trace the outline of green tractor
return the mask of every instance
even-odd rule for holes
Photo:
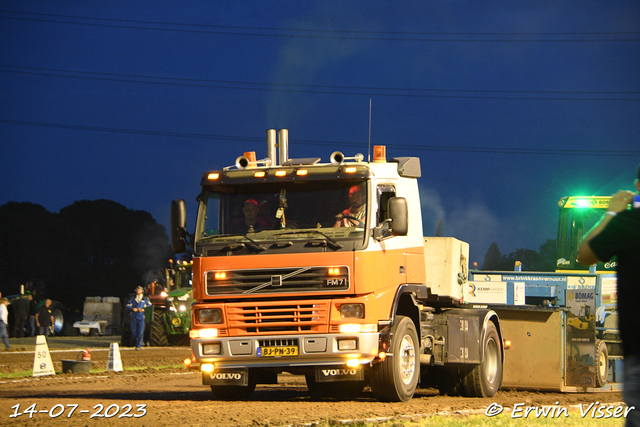
[[[189,331],[191,323],[192,281],[192,262],[177,261],[173,266],[165,270],[165,283],[160,285],[161,291],[153,290],[149,291],[149,298],[153,306],[145,313],[145,317],[149,324],[149,341],[151,346],[184,345],[189,345]]]
[[[145,342],[152,346],[188,345],[191,322],[192,284],[192,261],[178,261],[174,264],[171,260],[170,265],[163,270],[151,270],[147,275],[145,294],[153,305],[145,311]],[[130,319],[130,313],[125,309],[123,316],[122,346],[131,346]]]

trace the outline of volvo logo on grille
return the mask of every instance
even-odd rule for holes
[[[271,285],[274,286],[281,286],[282,284],[282,276],[280,275],[273,275],[275,276],[271,276]]]

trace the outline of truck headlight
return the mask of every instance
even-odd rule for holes
[[[222,314],[221,309],[217,308],[213,309],[202,309],[198,310],[198,319],[199,323],[208,324],[217,324],[222,323]]]
[[[364,304],[360,303],[351,303],[349,304],[340,304],[340,310],[341,318],[364,318]]]

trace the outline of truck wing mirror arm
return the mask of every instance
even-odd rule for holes
[[[394,236],[390,233],[392,221],[392,218],[386,219],[376,227],[373,230],[373,236],[376,241],[381,241]]]

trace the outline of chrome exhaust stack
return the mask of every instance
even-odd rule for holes
[[[288,155],[288,129],[279,129],[278,141],[279,155],[280,161],[280,165],[282,165],[289,160]]]
[[[271,165],[277,165],[277,156],[276,149],[277,145],[276,140],[276,129],[267,129],[266,133],[267,135],[267,158],[271,159]]]
[[[236,169],[243,169],[255,167],[262,165],[267,167],[274,166],[283,165],[290,160],[288,154],[288,129],[280,129],[277,136],[276,133],[276,129],[267,129],[266,133],[267,139],[267,157],[260,160],[256,160],[255,152],[245,152],[244,155],[237,157],[235,164]],[[233,166],[223,168],[227,170]],[[278,148],[279,150],[279,164],[278,161]],[[278,137],[278,141],[276,141],[276,136]]]

